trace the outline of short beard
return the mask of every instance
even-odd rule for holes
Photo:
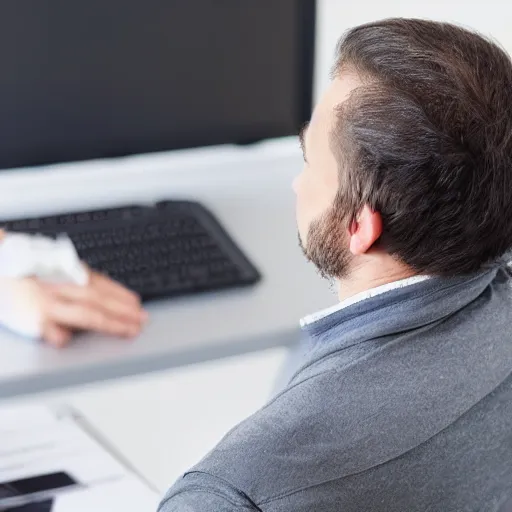
[[[319,219],[312,222],[308,231],[307,246],[304,245],[299,233],[299,244],[306,258],[315,265],[318,271],[322,277],[329,280],[336,279],[342,279],[348,276],[351,262],[351,254],[347,246],[348,242],[347,237],[347,218],[335,206]]]

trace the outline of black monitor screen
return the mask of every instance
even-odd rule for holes
[[[310,114],[315,6],[312,0],[3,0],[0,4],[0,169],[57,162],[100,158],[225,143],[246,143],[295,133]]]

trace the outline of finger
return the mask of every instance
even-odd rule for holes
[[[49,321],[70,328],[77,329],[90,330],[125,337],[132,337],[136,335],[140,332],[140,323],[128,322],[124,319],[108,314],[105,310],[84,303],[55,300],[49,305],[46,315]]]
[[[60,348],[66,345],[70,340],[72,336],[72,331],[64,327],[51,322],[47,322],[43,329],[42,336],[43,340],[52,346]]]
[[[145,320],[146,314],[142,309],[139,303],[135,303],[130,301],[124,301],[117,296],[107,291],[103,291],[94,286],[79,286],[71,284],[59,284],[57,285],[51,285],[46,287],[51,296],[57,299],[87,305],[93,308],[104,310],[106,314],[120,317],[132,322],[139,323]]]
[[[117,282],[104,275],[94,271],[90,271],[90,280],[89,285],[97,289],[99,292],[115,296],[120,300],[124,302],[140,305],[140,298],[136,293],[128,289]]]

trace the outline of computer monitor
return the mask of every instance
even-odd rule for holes
[[[247,143],[296,133],[311,111],[315,14],[315,0],[5,0],[0,3],[0,170],[59,162],[122,156],[132,154],[229,143]]]

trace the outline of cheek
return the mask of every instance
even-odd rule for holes
[[[311,195],[310,187],[308,185],[308,180],[304,170],[293,180],[293,190],[296,196],[296,215],[297,225],[301,240],[305,243],[310,220],[309,206],[310,202],[309,196]]]
[[[336,191],[329,187],[315,175],[313,171],[309,169],[305,169],[296,177],[293,183],[293,189],[296,195],[296,212],[298,229],[302,239],[305,243],[309,227],[312,222],[320,218],[331,207]]]

